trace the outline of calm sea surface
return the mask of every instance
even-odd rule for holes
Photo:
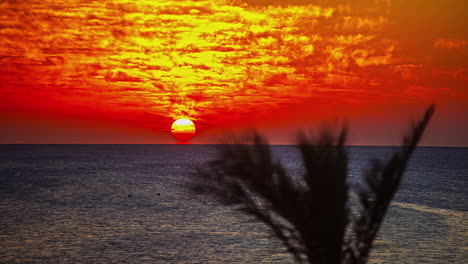
[[[0,145],[0,263],[267,263],[292,263],[292,258],[284,252],[281,244],[269,235],[267,228],[231,208],[214,203],[206,197],[198,197],[189,192],[196,169],[215,156],[215,147],[206,145]],[[468,263],[468,148],[419,148],[411,161],[399,192],[393,202],[371,257],[371,263]],[[394,149],[390,147],[351,147],[350,182],[358,182],[369,158],[376,157],[386,158]],[[276,146],[272,149],[292,175],[301,175],[301,160],[295,146]]]

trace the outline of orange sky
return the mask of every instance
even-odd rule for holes
[[[170,126],[174,119],[184,117],[193,120],[199,132],[192,143],[216,143],[222,132],[257,127],[268,135],[273,143],[292,143],[295,131],[338,119],[347,120],[351,127],[351,144],[396,145],[410,121],[419,115],[432,101],[438,105],[437,112],[423,143],[427,145],[468,146],[468,34],[468,1],[439,0],[435,1],[371,0],[290,1],[268,0],[231,1],[207,0],[192,1],[72,0],[64,1],[44,0],[36,1],[0,1],[0,143],[173,143],[170,133]]]

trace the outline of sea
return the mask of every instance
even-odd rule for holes
[[[208,197],[195,194],[189,190],[197,180],[196,172],[216,156],[217,145],[0,145],[0,263],[293,263],[293,259],[266,226],[232,207],[220,204]],[[468,148],[419,147],[412,158],[399,190],[390,207],[371,254],[369,263],[468,263]],[[397,147],[350,146],[349,182],[351,186],[362,179],[363,172],[372,158],[388,159]],[[273,153],[282,163],[292,177],[300,177],[303,171],[299,150],[294,146],[272,146]]]

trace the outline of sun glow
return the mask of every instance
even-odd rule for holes
[[[171,127],[171,132],[174,138],[180,141],[187,141],[191,139],[195,134],[196,130],[196,128],[194,124],[191,120],[187,119],[179,119],[175,121],[174,121]]]
[[[353,51],[360,45],[370,42],[366,38],[377,32],[382,21],[369,18],[360,18],[361,24],[352,23],[359,18],[351,16],[344,22],[335,14],[336,8],[313,5],[298,6],[290,5],[273,5],[267,8],[244,5],[230,5],[231,1],[204,0],[200,1],[145,1],[121,0],[84,2],[71,0],[65,1],[57,8],[54,0],[45,0],[31,5],[29,1],[14,3],[7,2],[0,5],[9,20],[4,27],[0,18],[0,42],[4,43],[0,50],[0,76],[10,98],[3,101],[13,102],[14,107],[57,112],[50,107],[65,108],[67,112],[83,115],[83,105],[90,106],[89,113],[92,117],[97,112],[119,112],[118,117],[140,123],[160,124],[181,116],[190,116],[202,121],[203,126],[215,126],[245,122],[239,116],[257,113],[298,101],[312,93],[318,93],[315,88],[333,84],[353,85],[353,74],[341,74],[350,65],[379,65],[379,57],[392,42],[372,39],[374,45],[366,47],[368,51],[354,60]],[[349,43],[349,38],[360,36],[362,23],[378,23],[372,26],[367,35]],[[17,93],[13,86],[34,87],[27,96]],[[341,36],[340,29],[354,27],[357,33]],[[149,114],[156,120],[149,122],[143,118]],[[17,10],[24,9],[29,11],[20,15]],[[44,99],[39,102],[28,97]],[[155,130],[165,130],[162,125]],[[8,65],[24,65],[12,68]],[[40,96],[45,91],[48,96]]]
[[[362,5],[362,1],[224,0],[103,0],[23,1],[0,1],[0,113],[21,114],[112,121],[121,124],[142,127],[162,135],[177,117],[189,117],[197,121],[197,129],[205,131],[265,124],[280,125],[310,123],[336,116],[345,118],[380,111],[393,113],[400,106],[426,105],[435,101],[465,109],[468,101],[467,77],[468,61],[468,39],[465,35],[464,10],[453,3],[422,9],[415,2],[410,5],[403,1],[370,1],[373,5]],[[419,30],[435,26],[433,31]],[[457,10],[460,17],[449,15]]]

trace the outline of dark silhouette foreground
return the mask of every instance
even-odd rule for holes
[[[302,185],[288,176],[280,162],[274,159],[269,146],[264,138],[255,132],[247,138],[237,139],[231,144],[222,145],[217,159],[211,162],[207,169],[200,170],[194,188],[196,192],[211,195],[224,204],[239,205],[240,210],[254,217],[270,227],[274,235],[281,240],[298,263],[366,263],[374,240],[387,212],[390,203],[399,186],[405,169],[434,111],[434,106],[430,106],[426,111],[422,119],[413,126],[411,130],[403,139],[403,146],[386,162],[372,160],[364,176],[366,185],[358,191],[359,205],[351,212],[348,201],[349,193],[346,179],[348,174],[348,154],[345,146],[347,130],[343,128],[337,136],[327,130],[323,131],[315,141],[302,133],[299,137],[299,148],[301,152],[305,171]]]

